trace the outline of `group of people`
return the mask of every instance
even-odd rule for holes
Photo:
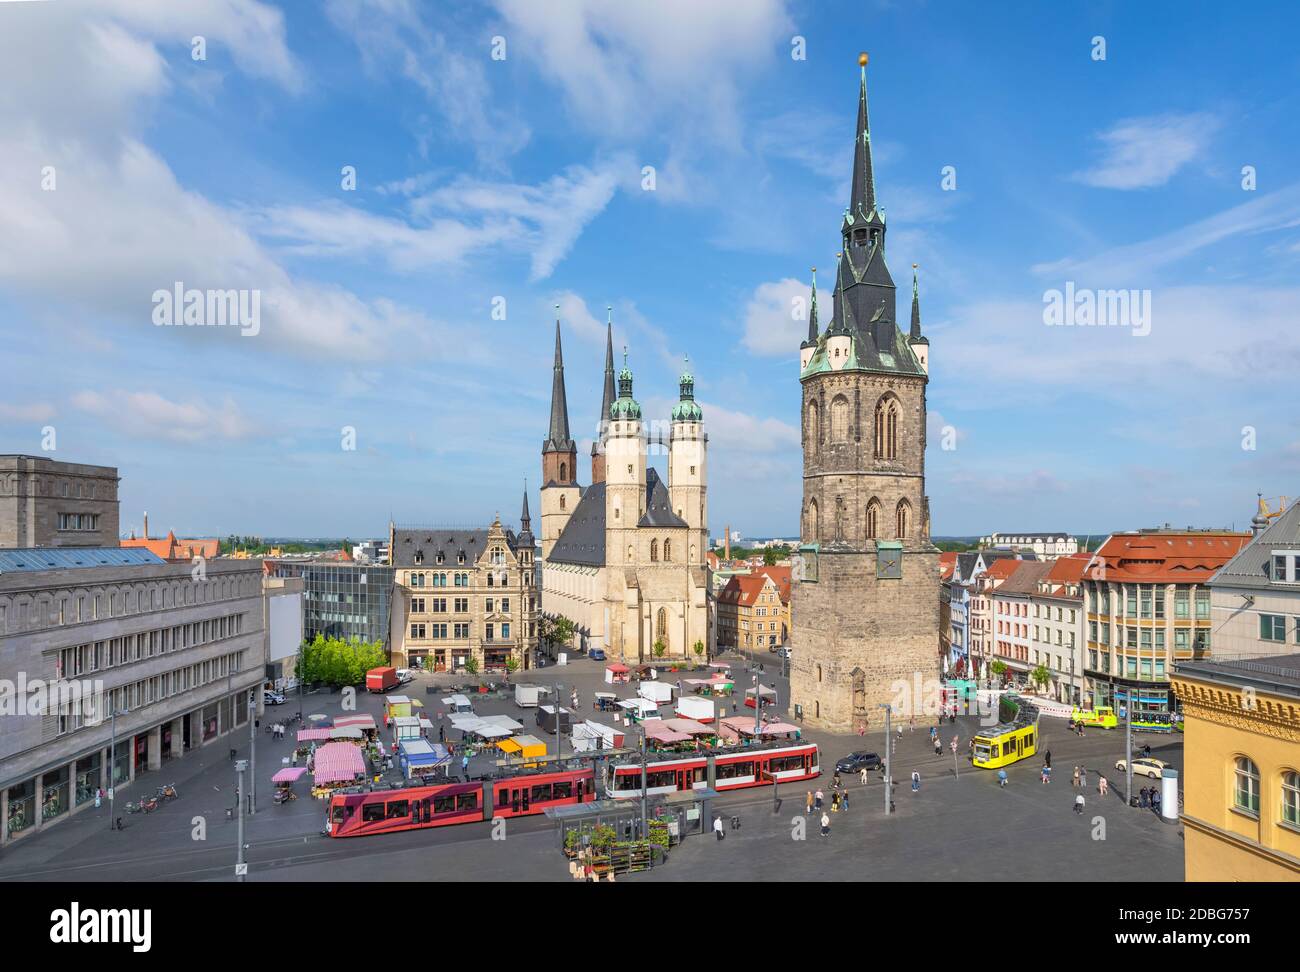
[[[274,739],[282,739],[286,737],[287,729],[287,725],[283,723],[274,723],[270,725],[271,734]]]
[[[1159,788],[1154,787],[1143,787],[1139,792],[1139,807],[1146,809],[1151,809],[1159,813],[1161,809],[1161,799]]]

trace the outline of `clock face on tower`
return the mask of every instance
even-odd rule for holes
[[[879,541],[877,545],[877,579],[902,579],[902,542],[893,542]]]

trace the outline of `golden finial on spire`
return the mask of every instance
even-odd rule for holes
[[[919,264],[913,262],[912,267],[915,271],[918,268]]]
[[[817,269],[814,265],[811,269],[811,272],[815,274]]]
[[[858,62],[861,67],[865,67],[868,63],[869,59],[868,53],[864,51],[859,53],[858,58]]]

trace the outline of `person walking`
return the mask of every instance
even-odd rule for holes
[[[1080,790],[1083,791],[1087,789],[1087,778],[1086,767],[1082,766],[1080,768]]]
[[[831,812],[839,812],[840,796],[838,791],[834,791],[832,795],[830,807]]]
[[[942,752],[942,747],[940,738],[936,735],[934,742],[934,752],[936,756],[941,756]]]
[[[1082,815],[1084,811],[1085,799],[1083,793],[1079,791],[1076,795],[1074,803],[1074,810],[1076,814]]]
[[[1075,765],[1073,770],[1072,779],[1072,788],[1077,790],[1079,786],[1079,781],[1080,777],[1079,766]]]
[[[812,791],[807,791],[806,800],[806,814],[811,814],[814,809],[814,799]]]
[[[914,732],[915,728],[915,716],[913,715],[909,717],[909,732]]]
[[[1051,753],[1050,749],[1045,752],[1045,764],[1047,768],[1051,769]]]
[[[921,781],[919,772],[914,770],[911,775],[911,787],[913,792],[919,792]]]
[[[1109,786],[1107,778],[1099,774],[1098,785],[1098,791],[1099,795],[1103,796],[1107,795]]]
[[[716,841],[722,841],[725,837],[725,830],[721,814],[715,814],[713,822],[713,830],[716,836]]]
[[[827,813],[823,812],[821,819],[821,835],[825,837],[829,836],[830,830],[830,818]]]
[[[840,805],[843,811],[847,812],[849,805],[849,797],[846,789],[841,795]]]
[[[860,772],[860,785],[866,785],[868,780],[868,769],[865,767],[863,767]]]
[[[841,788],[841,778],[838,770],[836,770],[833,775],[833,789],[837,790]]]
[[[824,795],[820,789],[815,792],[815,799],[814,810],[822,810],[823,807]]]

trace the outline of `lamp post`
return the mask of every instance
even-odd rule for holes
[[[248,714],[250,754],[250,775],[249,779],[250,789],[250,795],[249,808],[250,816],[256,814],[256,772],[255,768],[256,718],[255,688],[250,688],[248,698]]]
[[[244,842],[244,814],[243,807],[244,775],[248,765],[247,761],[237,760],[235,766],[237,773],[238,818],[237,841],[236,879],[238,883],[244,883],[245,879]]]
[[[877,706],[885,710],[885,748],[884,809],[887,817],[891,811],[891,788],[892,784],[891,747],[892,736],[891,731],[891,719],[892,709],[890,703],[881,703]]]
[[[126,716],[130,711],[124,708],[120,710],[112,709],[111,716],[110,763],[108,770],[110,811],[109,815],[110,831],[114,829],[115,817],[115,791],[116,787],[115,770],[116,717],[120,714]]]

